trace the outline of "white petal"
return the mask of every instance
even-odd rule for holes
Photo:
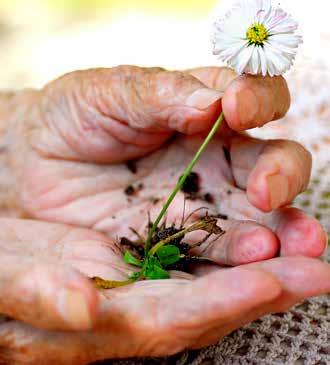
[[[302,37],[298,35],[286,34],[277,34],[275,35],[270,37],[268,41],[272,43],[280,45],[288,50],[291,49],[296,49],[302,42]]]
[[[260,5],[259,3],[258,9],[256,15],[256,22],[263,24],[265,24],[266,21],[270,15],[272,10],[271,5],[271,1],[269,0],[259,0]]]
[[[263,47],[259,47],[257,48],[258,50],[260,62],[260,70],[262,75],[265,76],[267,75],[267,60],[265,54],[264,49]]]
[[[228,61],[229,64],[232,64],[237,73],[240,74],[244,73],[247,66],[251,58],[253,50],[253,47],[249,47],[247,44],[243,50],[242,50],[238,56],[232,60]]]
[[[286,72],[291,66],[291,59],[283,56],[284,55],[275,48],[268,44],[267,43],[264,47],[265,53],[267,58],[268,66],[268,73],[272,76],[276,75],[280,75]]]
[[[258,49],[259,47],[253,47],[253,50],[249,64],[249,68],[248,72],[251,74],[255,75],[259,74],[260,65]]]

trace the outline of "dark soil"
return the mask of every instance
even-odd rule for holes
[[[136,242],[132,241],[125,237],[122,237],[120,240],[120,246],[123,251],[129,250],[135,257],[142,258],[144,254],[144,249],[143,242]]]
[[[127,160],[126,165],[130,172],[132,172],[134,174],[138,173],[137,172],[137,162],[134,160],[129,160],[131,161],[128,161]]]
[[[223,146],[223,148],[224,156],[228,164],[231,164],[231,158],[229,149],[227,147]]]
[[[179,232],[181,230],[179,230],[172,226],[173,227],[169,227],[158,230],[154,235],[151,242],[152,242],[153,245]],[[178,246],[179,244],[181,248],[181,246],[180,244],[183,238],[184,237],[179,237],[181,238],[176,239],[171,242],[171,244]]]
[[[126,187],[124,191],[124,193],[128,196],[132,196],[134,195],[136,191],[134,187],[131,185],[130,185]]]
[[[229,219],[227,215],[219,214],[212,216],[213,217],[224,220],[228,220]]]
[[[200,178],[198,174],[194,172],[191,172],[188,176],[186,180],[181,189],[184,193],[191,194],[198,193],[200,189]]]
[[[212,194],[208,193],[206,193],[203,198],[204,198],[205,201],[212,204],[214,203],[214,196],[213,198]]]

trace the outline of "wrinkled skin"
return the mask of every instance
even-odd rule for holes
[[[188,74],[124,66],[109,70],[105,69],[72,73],[52,83],[35,96],[26,124],[26,132],[29,144],[21,189],[22,204],[29,215],[39,219],[71,224],[104,232],[114,238],[124,236],[132,237],[129,226],[145,234],[148,211],[153,219],[202,141],[201,135],[206,133],[221,111],[221,98],[228,125],[224,127],[216,141],[211,144],[194,170],[201,176],[201,194],[210,193],[214,201],[211,205],[203,201],[187,202],[186,215],[196,208],[207,206],[211,212],[229,216],[229,222],[218,222],[229,232],[222,240],[216,259],[225,264],[239,264],[272,257],[281,245],[282,254],[318,256],[324,251],[325,234],[317,222],[298,211],[281,207],[291,202],[308,184],[311,165],[310,155],[302,146],[290,141],[260,141],[238,135],[234,131],[250,128],[282,116],[289,107],[289,96],[286,84],[283,78],[266,79],[253,77],[243,77],[231,82],[235,76],[227,69],[201,69],[192,71],[204,84]],[[179,223],[183,214],[183,198],[181,193],[171,209],[167,220]],[[143,183],[143,189],[129,198],[124,191],[128,185],[137,186]],[[135,175],[128,169],[125,162],[140,157]],[[224,143],[230,149],[232,164],[227,164],[223,150]],[[268,227],[277,235],[255,223],[241,223],[236,220],[251,220]],[[250,92],[255,92],[258,101],[257,110],[250,110],[256,101]],[[223,93],[206,88],[205,84],[227,92]],[[182,132],[183,136],[170,139],[175,131]],[[152,201],[159,198],[157,205]]]
[[[330,267],[317,260],[309,258],[280,258],[230,269],[196,267],[195,280],[185,275],[173,271],[171,280],[139,282],[125,288],[104,291],[98,295],[84,275],[100,275],[116,279],[124,279],[131,269],[122,263],[120,252],[113,242],[97,232],[60,225],[28,221],[0,220],[1,244],[1,264],[5,274],[1,279],[2,294],[1,311],[29,323],[33,326],[14,320],[0,324],[0,363],[11,364],[42,364],[46,363],[67,364],[82,364],[106,358],[138,356],[156,356],[172,354],[187,348],[198,348],[214,342],[235,329],[267,313],[283,311],[304,298],[329,291]],[[77,331],[64,332],[60,329],[69,329]]]
[[[289,107],[289,94],[283,78],[235,77],[230,71],[223,69],[200,69],[185,73],[167,72],[160,69],[142,69],[126,66],[110,70],[94,70],[70,74],[50,84],[43,91],[29,93],[27,110],[24,114],[24,129],[17,123],[24,151],[23,164],[15,160],[15,174],[21,177],[17,190],[21,205],[27,215],[39,219],[85,227],[81,229],[66,225],[4,219],[0,221],[1,231],[0,249],[3,269],[0,311],[15,319],[0,325],[0,358],[3,362],[35,364],[47,362],[83,364],[106,358],[173,354],[186,348],[196,348],[213,343],[235,329],[267,313],[284,310],[307,297],[330,291],[330,267],[310,257],[319,257],[325,249],[326,236],[320,224],[299,210],[286,207],[307,185],[310,173],[310,155],[297,143],[286,141],[258,141],[237,133],[281,117]],[[203,205],[212,213],[226,215],[229,219],[219,219],[219,224],[227,233],[209,245],[205,244],[194,252],[212,258],[216,263],[239,267],[224,269],[220,266],[196,266],[191,275],[173,272],[172,279],[159,282],[140,282],[125,288],[98,293],[86,276],[97,276],[117,280],[125,279],[133,269],[124,264],[115,238],[123,236],[132,237],[131,226],[144,236],[149,213],[154,217],[222,108],[227,122],[195,168],[201,179],[201,195],[210,193],[214,202],[200,200],[186,201],[186,215]],[[183,214],[183,195],[179,194],[166,219],[179,225]],[[125,195],[124,190],[129,184],[137,187],[141,182],[144,186],[132,196]],[[128,169],[125,161],[138,158],[136,174]],[[200,239],[200,233],[189,236],[189,242],[194,243]],[[224,145],[230,152],[231,164],[225,157],[223,150]],[[204,211],[198,211],[190,220],[196,219]],[[282,257],[271,259],[279,252]],[[310,256],[302,258],[287,256]]]

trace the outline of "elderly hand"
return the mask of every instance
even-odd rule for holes
[[[309,154],[299,144],[288,141],[259,141],[238,133],[282,116],[289,107],[289,94],[283,78],[236,77],[226,69],[200,69],[182,73],[124,66],[119,68],[76,72],[65,76],[40,91],[30,91],[19,97],[11,97],[6,111],[0,110],[0,118],[12,126],[6,136],[8,148],[7,167],[14,175],[7,208],[13,203],[31,217],[94,229],[95,231],[48,223],[13,220],[0,220],[2,263],[0,312],[14,319],[0,325],[0,360],[6,363],[39,363],[43,361],[82,364],[107,358],[172,354],[186,348],[196,348],[212,343],[237,328],[267,313],[284,310],[307,297],[329,292],[329,266],[311,258],[296,258],[283,256],[303,256],[318,257],[324,250],[327,237],[318,222],[301,211],[287,206],[308,184],[311,163]],[[154,217],[223,107],[226,123],[194,170],[199,176],[200,188],[197,199],[186,201],[185,215],[202,206],[221,216],[218,223],[227,233],[210,245],[201,246],[202,253],[222,265],[246,265],[230,269],[196,266],[191,276],[174,272],[172,279],[159,282],[140,282],[124,288],[98,292],[85,276],[97,276],[117,280],[124,279],[132,269],[124,264],[115,239],[122,236],[132,238],[131,226],[144,236],[149,214]],[[167,221],[180,223],[183,213],[183,193],[170,208]],[[282,257],[258,263],[254,262],[272,258],[279,252]]]
[[[300,255],[318,257],[324,252],[327,236],[318,222],[301,211],[286,206],[308,185],[311,165],[310,154],[300,145],[291,141],[260,141],[235,132],[258,126],[284,115],[289,106],[290,98],[286,83],[282,77],[268,78],[245,76],[237,78],[229,69],[215,68],[196,69],[186,73],[124,66],[112,69],[101,69],[71,73],[51,83],[41,91],[29,94],[28,106],[23,113],[15,113],[17,129],[21,128],[20,135],[24,135],[23,150],[21,154],[17,145],[13,151],[12,159],[21,183],[18,189],[22,205],[30,217],[95,229],[115,238],[125,236],[132,239],[131,226],[145,237],[149,211],[152,219],[159,212],[163,203],[202,141],[201,135],[206,133],[223,108],[227,124],[205,152],[194,170],[200,177],[200,199],[187,201],[185,215],[202,206],[208,208],[210,212],[229,219],[219,219],[219,225],[228,232],[203,252],[220,264],[235,265],[272,258],[280,251],[282,256]],[[183,193],[170,208],[167,221],[180,223],[183,213]],[[128,169],[126,161],[136,159]]]
[[[330,292],[330,267],[316,259],[306,258],[279,258],[235,268],[222,269],[215,266],[211,269],[202,265],[195,268],[192,278],[174,271],[170,280],[138,282],[123,288],[98,292],[86,277],[97,275],[122,280],[133,270],[122,262],[122,254],[114,241],[97,232],[63,225],[24,220],[0,219],[0,259],[1,263],[0,280],[1,295],[0,311],[13,318],[0,324],[0,364],[85,364],[108,358],[125,358],[133,356],[157,356],[173,354],[184,349],[195,349],[212,343],[245,324],[271,312],[283,311],[307,297]]]

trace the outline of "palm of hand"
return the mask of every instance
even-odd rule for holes
[[[178,137],[165,147],[135,162],[132,168],[125,163],[108,166],[59,160],[44,160],[37,157],[33,160],[33,169],[28,169],[26,179],[26,204],[33,215],[39,218],[87,227],[106,233],[114,239],[124,237],[131,239],[137,238],[132,229],[138,232],[142,237],[146,237],[149,217],[153,221],[203,139],[198,137]],[[269,218],[267,214],[262,214],[247,201],[246,192],[236,187],[230,166],[225,158],[222,141],[219,139],[210,145],[194,171],[198,176],[198,193],[187,194],[180,192],[168,212],[167,221],[179,226],[182,220],[195,210],[202,208],[192,218],[204,215],[206,211],[213,215],[220,215],[219,224],[229,229],[238,223],[237,219],[246,220],[250,219],[264,221]]]

